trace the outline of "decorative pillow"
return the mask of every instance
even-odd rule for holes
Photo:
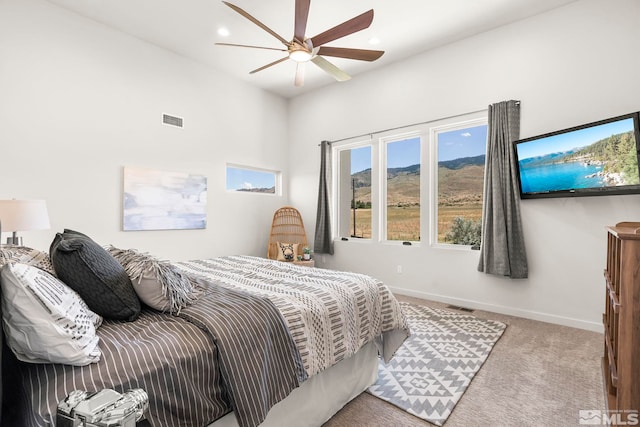
[[[194,289],[190,280],[176,267],[168,261],[160,260],[147,253],[142,253],[134,249],[123,250],[109,245],[106,250],[122,265],[132,281],[133,287],[141,301],[154,309],[176,313],[194,300]]]
[[[137,318],[141,309],[140,302],[134,290],[130,279],[121,264],[102,247],[84,234],[71,230],[65,229],[63,233],[57,233],[50,248],[50,254],[52,262],[58,277],[82,297],[90,309],[106,318],[131,321]]]
[[[294,261],[298,253],[299,244],[295,243],[285,243],[277,242],[278,247],[278,251],[277,260],[284,261]]]
[[[25,246],[9,245],[0,245],[0,268],[5,264],[12,262],[20,263],[34,266],[55,276],[54,268],[51,262],[49,255],[45,252]]]
[[[100,361],[101,352],[98,346],[99,339],[96,334],[96,328],[102,323],[102,318],[91,311],[77,293],[49,273],[30,265],[15,263],[9,263],[2,268],[1,273],[3,327],[7,338],[7,343],[19,360],[34,363],[60,363],[81,366]]]

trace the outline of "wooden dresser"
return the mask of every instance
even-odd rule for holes
[[[605,398],[609,410],[622,412],[622,420],[626,419],[626,411],[640,411],[640,222],[622,222],[613,227],[607,227],[607,254],[605,274],[606,286],[606,304],[603,316],[605,339],[603,363],[603,371],[605,387]]]

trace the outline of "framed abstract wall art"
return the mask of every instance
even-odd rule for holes
[[[132,167],[124,167],[123,216],[123,231],[149,230],[202,229],[206,228],[207,180],[205,176],[181,172],[172,172]]]

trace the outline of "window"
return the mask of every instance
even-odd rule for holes
[[[483,192],[487,131],[486,118],[465,123],[432,128],[431,134],[433,146],[437,154],[433,157],[437,159],[435,180],[437,203],[435,203],[435,236],[434,241],[438,244],[446,244],[480,246],[481,231]]]
[[[353,148],[347,147],[339,151],[339,168],[342,173],[340,178],[339,193],[341,212],[339,223],[340,236],[362,239],[372,239],[372,233],[372,154],[372,146],[365,143],[365,145],[358,144]]]
[[[280,194],[279,184],[280,180],[280,173],[275,171],[228,164],[226,170],[226,190],[232,191],[252,193],[273,194]]]
[[[383,132],[385,134],[365,141],[333,143],[334,163],[334,186],[337,236],[342,239],[387,243],[402,242],[429,242],[437,246],[477,246],[480,240],[487,127],[486,111]]]
[[[417,136],[409,138],[386,140],[386,180],[385,184],[386,194],[386,235],[386,240],[415,241],[420,241],[420,152],[421,138]]]

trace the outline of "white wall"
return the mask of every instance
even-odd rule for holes
[[[427,53],[296,98],[289,105],[290,137],[291,203],[302,210],[309,232],[313,238],[316,203],[315,190],[319,166],[319,142],[480,110],[492,103],[510,99],[521,99],[521,134],[522,138],[640,110],[640,58],[638,54],[640,2],[633,0],[581,0],[564,7]],[[321,266],[361,272],[380,278],[397,292],[600,331],[604,297],[605,226],[624,220],[640,220],[640,196],[627,196],[526,200],[521,205],[530,271],[529,280],[511,280],[477,273],[478,252],[436,249],[425,243],[418,247],[393,246],[355,242],[336,242],[335,256],[316,256]],[[397,265],[403,265],[403,274],[396,273]]]
[[[285,100],[231,79],[222,74],[41,0],[1,0],[0,5],[0,198],[42,198],[47,200],[52,230],[22,233],[27,245],[47,250],[56,232],[69,228],[87,233],[98,242],[126,248],[133,247],[175,260],[198,258],[237,253],[264,255],[273,212],[287,201],[287,185],[282,196],[229,193],[225,191],[225,162],[287,171],[287,104]],[[200,174],[208,176],[208,225],[206,230],[121,232],[122,169],[125,165]],[[184,118],[184,129],[179,129],[161,124],[163,112]]]

